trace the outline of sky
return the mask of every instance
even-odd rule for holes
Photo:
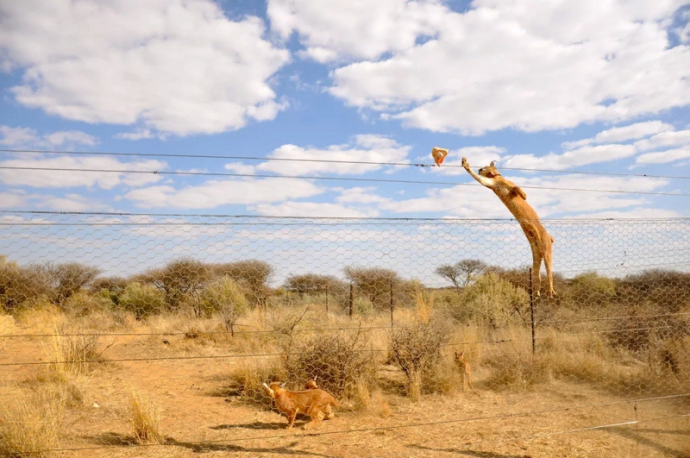
[[[64,151],[64,154],[0,152],[0,210],[21,210],[331,217],[507,218],[511,216],[490,191],[481,187],[458,166],[463,155],[475,169],[494,160],[502,174],[524,188],[529,202],[542,218],[672,218],[689,216],[688,197],[667,194],[690,194],[690,180],[670,177],[690,175],[690,1],[426,0],[328,0],[213,1],[209,0],[27,0],[0,2],[0,149]],[[434,145],[451,150],[441,168],[146,156],[150,154],[271,157],[430,164]],[[244,176],[16,170],[1,167],[27,167],[239,174]],[[446,184],[305,179],[294,176],[442,182]],[[136,156],[68,154],[72,152],[140,153]],[[600,172],[595,175],[558,172]]]

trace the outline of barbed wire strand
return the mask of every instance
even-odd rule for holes
[[[12,334],[0,334],[0,338],[33,338],[58,337],[137,337],[160,336],[176,336],[193,334],[200,335],[240,335],[286,333],[280,329],[265,330],[205,331],[150,332],[114,333],[74,333]],[[643,319],[682,316],[690,315],[690,312],[649,315],[622,315],[611,317],[604,317],[580,320],[550,320],[538,321],[539,325],[554,323],[572,323],[576,324],[600,321],[608,321],[632,319]],[[391,325],[386,326],[342,327],[313,327],[297,328],[292,332],[319,332],[352,331],[391,330]],[[238,323],[233,326],[251,326]],[[604,332],[618,332],[621,330],[610,330]],[[657,327],[649,327],[644,329],[654,329]],[[637,330],[640,328],[630,328],[630,330]],[[563,333],[567,334],[580,334],[578,333]]]
[[[398,162],[368,161],[340,160],[305,158],[283,158],[268,156],[207,155],[198,154],[146,153],[108,152],[82,151],[50,150],[8,149],[0,149],[0,152],[11,153],[52,154],[107,156],[136,157],[196,158],[205,159],[244,160],[275,162],[296,162],[338,164],[365,165],[428,168],[438,167],[434,164],[428,163]],[[646,174],[640,173],[604,172],[571,170],[543,169],[512,167],[499,167],[504,170],[571,174],[615,176],[626,176],[647,178],[690,179],[690,176]],[[441,168],[465,168],[460,164],[446,163]]]
[[[348,433],[360,433],[393,430],[417,427],[421,427],[489,420],[512,418],[577,410],[589,408],[600,408],[623,404],[651,402],[690,396],[690,393],[647,398],[623,400],[607,403],[590,404],[574,406],[563,408],[538,410],[467,418],[414,423],[366,428],[343,429],[330,431],[323,431],[300,434],[300,437],[314,437]],[[244,437],[212,440],[195,443],[201,450],[206,445],[261,440],[289,438],[295,438],[295,434],[282,434],[266,436]],[[33,454],[54,452],[90,450],[115,448],[116,446],[104,446],[55,449],[49,449],[33,452],[25,452],[29,454]],[[690,414],[683,414],[672,416],[668,416],[635,421],[639,423],[686,417]],[[138,445],[135,447],[175,446],[176,442],[168,442],[160,444],[151,443]],[[578,428],[571,432],[586,432],[587,428]],[[553,431],[553,434],[567,433],[572,430]],[[606,425],[598,425],[599,429],[612,426]]]
[[[225,214],[163,213],[110,212],[98,211],[66,211],[44,210],[16,210],[2,209],[0,214],[28,214],[51,215],[92,216],[177,217],[212,218],[237,219],[255,219],[259,220],[267,219],[304,220],[384,221],[388,222],[392,221],[405,222],[425,221],[446,222],[450,223],[459,221],[498,222],[516,221],[514,218],[438,217],[376,217],[354,216],[295,216],[273,215]],[[610,221],[648,222],[685,221],[690,221],[690,217],[682,217],[643,218],[607,217],[603,218],[581,217],[559,218],[540,218],[540,221],[549,221],[575,223],[580,223]]]
[[[291,353],[262,353],[248,354],[214,355],[180,356],[145,358],[133,358],[93,360],[80,360],[79,364],[104,364],[120,362],[138,362],[182,360],[221,359],[252,358],[292,356],[297,355],[307,354],[307,352],[293,352]],[[561,333],[561,336],[614,333],[620,333],[644,330],[649,330],[665,328],[672,328],[668,325],[663,326],[617,329],[601,331],[593,331],[573,333]],[[30,361],[24,362],[0,363],[0,366],[18,366],[74,364],[74,361]],[[518,341],[518,339],[499,339],[490,341],[466,341],[441,344],[442,347],[451,347],[464,345],[485,344],[497,344]],[[348,353],[382,353],[390,350],[379,348],[377,349],[370,349],[348,350]],[[535,339],[546,339],[551,338],[551,336],[536,336]],[[395,329],[389,326],[385,329]],[[55,337],[62,337],[56,333]]]
[[[403,184],[418,184],[442,186],[468,186],[479,187],[482,185],[475,183],[467,183],[436,181],[365,178],[323,176],[289,175],[245,174],[237,173],[215,172],[167,171],[124,170],[104,169],[69,168],[46,167],[0,166],[0,170],[47,171],[62,172],[140,174],[191,176],[212,176],[254,178],[272,178],[333,181],[344,181]],[[578,188],[551,187],[543,186],[524,185],[520,188],[527,189],[550,190],[577,192],[589,192],[623,194],[654,195],[680,197],[690,197],[690,194],[683,193],[624,190],[609,190]]]

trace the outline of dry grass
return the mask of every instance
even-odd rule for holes
[[[51,339],[51,344],[47,352],[50,363],[48,366],[48,372],[58,379],[65,379],[91,371],[96,365],[103,362],[102,351],[98,352],[99,340],[99,335],[73,335],[79,333],[79,331],[71,332],[62,327],[54,329]]]
[[[130,396],[129,415],[129,420],[133,433],[135,441],[139,444],[163,444],[165,440],[160,428],[160,410],[151,400],[147,395],[137,391],[133,391]]]
[[[238,361],[236,366],[229,375],[230,381],[228,389],[225,394],[239,396],[244,400],[270,407],[272,401],[265,394],[263,387],[263,383],[269,383],[273,381],[286,381],[286,375],[285,370],[279,358],[264,358],[254,361],[243,359]]]
[[[56,396],[54,391],[46,390],[39,390],[35,392],[19,392],[6,404],[0,407],[0,456],[15,457],[41,457],[48,456],[48,450],[55,448],[58,444],[63,408],[63,404],[60,396]]]

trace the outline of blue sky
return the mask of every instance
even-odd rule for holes
[[[690,2],[671,0],[625,2],[608,0],[564,2],[540,0],[414,1],[295,0],[241,1],[182,0],[30,1],[0,3],[0,148],[10,149],[228,155],[431,163],[430,148],[439,146],[451,149],[445,165],[457,164],[464,155],[475,168],[497,159],[498,167],[690,176]],[[0,170],[0,210],[106,211],[304,216],[510,217],[491,191],[478,187],[307,180]],[[529,189],[533,186],[690,194],[690,180],[505,170],[503,175],[526,187],[529,201],[543,218],[586,217],[662,218],[688,216],[688,197]],[[0,166],[225,172],[441,181],[474,183],[463,169],[447,167],[428,169],[209,159],[58,155],[1,152]]]

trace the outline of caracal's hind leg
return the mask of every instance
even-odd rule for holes
[[[555,293],[553,285],[552,264],[552,238],[547,235],[548,241],[544,255],[544,262],[546,270],[548,281],[548,288],[547,295],[552,298]]]
[[[540,297],[540,283],[541,279],[540,272],[542,257],[538,244],[533,241],[530,245],[532,252],[533,257],[532,276],[532,290],[535,297]]]
[[[315,406],[313,406],[308,409],[309,410],[305,413],[311,417],[311,421],[304,425],[304,430],[310,429],[318,424],[323,419],[324,413],[320,409]]]

